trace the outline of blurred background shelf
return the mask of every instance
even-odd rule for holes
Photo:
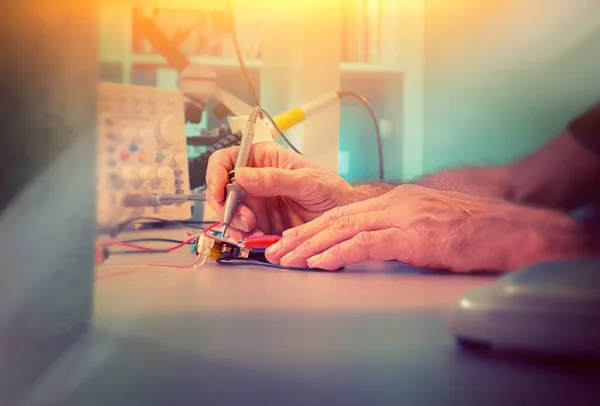
[[[402,74],[403,70],[401,67],[390,66],[380,65],[365,63],[345,62],[340,62],[340,69],[342,73],[353,74],[386,74],[395,75]]]
[[[259,1],[233,0],[238,37],[246,40],[245,60],[264,107],[275,114],[334,89],[351,90],[364,95],[372,104],[384,133],[385,178],[406,180],[434,171],[457,166],[506,164],[538,148],[563,129],[567,122],[598,99],[596,83],[600,83],[600,16],[593,1],[571,2],[553,2],[550,8],[544,0],[511,0],[483,2],[479,0],[401,0]],[[173,87],[173,79],[160,56],[142,55],[133,51],[132,19],[134,7],[178,9],[189,19],[190,10],[226,10],[225,0],[103,0],[101,4],[100,53],[103,80],[158,86]],[[367,113],[359,104],[348,100],[342,106],[289,131],[288,135],[310,156],[351,181],[373,180],[377,177],[376,151],[372,124]],[[234,55],[229,50],[224,57],[192,56],[195,62],[217,70],[219,84],[247,102],[252,100]],[[249,31],[260,36],[260,46],[250,46],[247,40]],[[219,123],[209,117],[204,124],[210,127]]]
[[[420,75],[413,72],[422,68],[419,53],[411,52],[420,43],[423,0],[333,0],[321,5],[316,2],[270,2],[266,8],[259,2],[250,3],[243,0],[233,0],[236,24],[245,64],[260,95],[261,102],[267,111],[276,114],[333,90],[355,91],[368,98],[383,129],[384,158],[386,179],[399,179],[420,172],[419,129],[414,123],[420,120]],[[216,72],[219,85],[250,104],[252,98],[222,23],[226,1],[178,1],[174,3],[162,0],[103,0],[100,9],[100,56],[102,77],[104,81],[170,88],[176,87],[176,75],[162,56],[154,53],[146,40],[136,37],[134,20],[139,15],[151,16],[170,36],[179,38],[182,49],[193,62]],[[367,181],[378,177],[376,141],[373,124],[367,111],[357,102],[345,99],[341,106],[330,110],[288,131],[288,136],[307,156],[351,181]],[[223,35],[222,49],[201,47],[192,38],[213,35]],[[224,121],[209,116],[199,125],[188,125],[189,135],[218,126]],[[190,155],[201,153],[204,147],[190,147]],[[412,152],[409,159],[401,159],[405,146]],[[409,139],[401,135],[408,131],[412,134]],[[418,145],[411,149],[410,143]]]
[[[192,62],[205,67],[215,69],[229,69],[234,68],[239,70],[240,66],[238,60],[234,58],[233,59],[216,57],[191,57],[190,59]],[[160,55],[131,54],[129,58],[131,64],[138,64],[162,66],[167,66],[166,60]],[[244,58],[244,63],[248,69],[259,69],[263,66],[260,60]]]

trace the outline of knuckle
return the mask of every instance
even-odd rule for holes
[[[297,247],[295,251],[298,256],[303,257],[307,257],[315,251],[315,249],[319,244],[319,242],[318,237],[311,237],[313,238],[309,238]]]
[[[314,190],[322,191],[326,190],[332,192],[337,190],[338,185],[335,180],[332,181],[330,174],[324,171],[317,169],[305,169],[306,174],[305,177],[306,186]]]
[[[267,142],[265,143],[261,143],[264,152],[268,155],[275,154],[279,153],[281,146],[278,144],[274,142]]]
[[[306,181],[309,182],[314,185],[319,185],[323,184],[324,181],[322,172],[315,169],[306,169]]]
[[[353,238],[356,245],[361,248],[368,248],[372,247],[376,244],[376,240],[372,233],[370,232],[360,232]]]
[[[273,170],[274,169],[268,168],[263,172],[264,174],[264,182],[270,185],[270,187],[274,188],[278,188],[281,186],[282,182],[281,176],[277,176],[279,175]]]
[[[333,223],[344,215],[344,211],[343,207],[337,207],[330,210],[329,210],[323,214],[323,220],[330,223]]]
[[[351,231],[354,227],[354,223],[353,219],[347,216],[343,217],[341,217],[334,221],[333,226],[332,224],[333,229],[337,232],[342,232]]]

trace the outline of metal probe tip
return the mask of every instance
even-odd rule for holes
[[[226,238],[226,232],[228,225],[226,224],[224,224],[221,232],[221,238]]]

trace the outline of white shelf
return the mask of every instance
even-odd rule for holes
[[[365,74],[402,74],[404,70],[400,67],[394,67],[371,64],[366,63],[344,62],[340,62],[340,69],[342,74],[346,73]]]
[[[190,60],[194,63],[203,66],[216,69],[221,68],[239,68],[238,60],[235,58],[205,57],[191,57]],[[135,64],[162,65],[167,65],[168,63],[165,58],[159,55],[132,54],[128,59],[130,63]],[[259,69],[263,66],[261,60],[251,59],[244,59],[244,63],[248,69]]]
[[[340,65],[340,70],[342,74],[390,74],[394,75],[403,73],[402,67],[385,66],[365,63],[347,62],[342,62]],[[123,62],[123,59],[132,64],[167,65],[167,61],[160,55],[133,54],[125,58],[111,57],[102,58],[104,62]],[[191,57],[192,62],[202,66],[216,69],[239,68],[239,64],[237,58],[203,57]],[[261,69],[263,65],[262,61],[255,59],[244,59],[244,63],[248,69]]]

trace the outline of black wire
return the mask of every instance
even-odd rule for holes
[[[233,8],[231,0],[226,0],[229,8],[230,16],[232,23],[232,30],[235,52],[242,71],[253,96],[254,100],[255,106],[260,106],[258,94],[245,64],[239,47],[235,25]],[[298,154],[302,155],[300,151],[295,147],[283,133],[269,114],[261,109],[263,113],[277,131],[281,137],[292,150]]]
[[[196,229],[204,229],[204,227],[200,227],[195,225],[210,224],[214,222],[204,221],[179,221],[169,220],[153,217],[134,217],[123,222],[119,224],[113,228],[109,231],[109,235],[114,238],[122,232],[128,226],[132,223],[140,220],[153,221],[150,223],[143,223],[144,226],[149,226],[159,228],[165,227],[171,225],[178,225]]]
[[[365,106],[369,113],[375,127],[376,139],[378,148],[379,166],[379,177],[382,182],[384,179],[384,170],[382,141],[379,127],[376,116],[372,108],[367,100],[362,96],[354,92],[348,91],[341,91],[337,93],[340,98],[353,97],[359,101]]]
[[[338,269],[333,271],[315,268],[288,267],[270,263],[265,262],[246,259],[242,259],[238,258],[234,259],[224,258],[219,258],[216,262],[222,265],[233,266],[257,266],[273,268],[284,270],[300,271],[307,272],[339,272],[343,270],[343,268]]]
[[[260,106],[260,103],[258,94],[242,57],[237,36],[233,8],[231,0],[226,0],[230,15],[232,32],[234,46],[235,52],[243,74],[250,88],[254,102],[255,106]]]
[[[282,138],[293,151],[298,154],[303,155],[289,140],[283,133],[279,127],[277,125],[274,120],[265,110],[261,108],[261,112],[264,118],[266,118],[277,131]]]

